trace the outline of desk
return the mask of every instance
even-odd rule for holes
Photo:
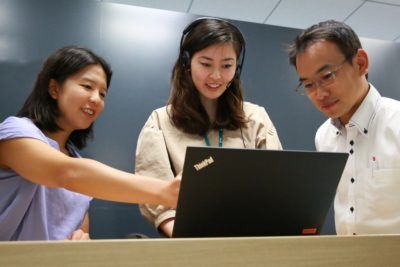
[[[400,266],[400,235],[381,235],[379,236],[340,236],[280,237],[231,238],[175,239],[149,239],[127,240],[99,240],[75,242],[68,241],[34,242],[0,242],[0,267],[13,266],[104,266],[242,266],[327,266],[333,267],[346,266]]]

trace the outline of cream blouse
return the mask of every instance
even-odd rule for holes
[[[184,133],[171,124],[167,111],[168,105],[153,111],[143,128],[138,139],[136,154],[136,164],[135,172],[141,175],[158,178],[165,180],[171,180],[182,171],[187,146],[205,146],[205,140],[202,136]],[[246,128],[239,129],[234,131],[224,129],[223,136],[223,147],[230,148],[253,148],[276,149],[282,149],[282,147],[275,128],[264,108],[245,101],[243,106],[245,114],[249,121]],[[140,206],[141,214],[157,227],[164,221],[175,217],[175,210],[159,205],[149,205],[145,204]],[[209,140],[212,146],[216,146],[218,142],[218,130],[213,130],[208,133]]]

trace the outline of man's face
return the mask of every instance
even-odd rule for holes
[[[339,118],[342,123],[346,125],[361,103],[366,94],[368,85],[364,77],[368,68],[368,59],[365,51],[361,49],[350,59],[351,63],[347,61],[345,57],[336,44],[325,40],[320,40],[310,45],[301,53],[296,56],[296,68],[302,84],[312,89],[306,91],[309,98],[317,108],[328,117],[336,119]],[[328,81],[324,83],[324,79]]]

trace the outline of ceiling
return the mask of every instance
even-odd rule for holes
[[[349,25],[362,37],[386,40],[400,42],[400,0],[381,0],[377,1],[363,0],[100,0],[98,1],[133,5],[137,6],[174,11],[206,16],[213,16],[236,20],[282,26],[303,29],[323,20],[332,19],[343,21]]]

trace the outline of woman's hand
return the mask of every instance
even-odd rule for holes
[[[171,238],[172,236],[174,226],[175,218],[170,218],[172,219],[168,219],[162,223],[161,224],[159,227],[162,232],[168,237]]]
[[[89,234],[85,232],[80,229],[79,229],[75,231],[70,235],[71,236],[67,239],[70,240],[77,241],[86,240],[90,240],[90,238]]]
[[[161,195],[163,199],[163,203],[167,206],[172,208],[176,208],[178,199],[179,192],[181,181],[181,175],[176,176],[173,180],[166,182],[166,186],[161,194]]]

